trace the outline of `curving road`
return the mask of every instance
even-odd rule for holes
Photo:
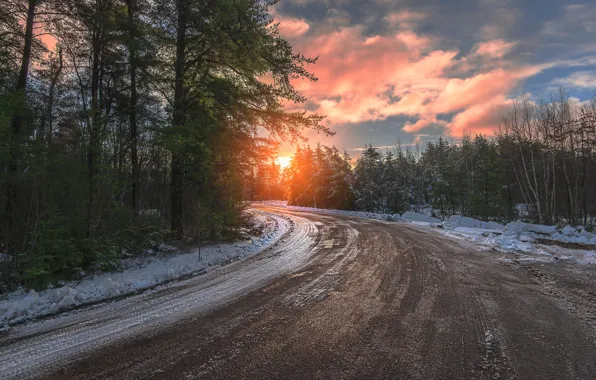
[[[256,256],[150,294],[145,294],[14,329],[0,339],[0,377],[13,378],[84,379],[513,379],[596,379],[596,269],[569,264],[545,265],[504,262],[497,253],[480,252],[468,244],[445,237],[429,229],[422,229],[406,224],[294,211],[283,208],[256,206],[266,211],[284,215],[294,221],[294,228],[274,246]]]

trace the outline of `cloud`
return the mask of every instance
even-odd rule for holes
[[[433,111],[438,114],[449,113],[462,110],[475,104],[488,102],[497,97],[506,95],[525,78],[535,75],[542,70],[537,66],[528,66],[512,69],[496,69],[486,73],[481,73],[471,77],[463,79],[459,78],[451,78],[440,95],[432,105]]]
[[[431,48],[433,42],[431,38],[420,36],[410,31],[401,32],[387,36],[365,36],[361,27],[354,26],[318,36],[302,44],[297,50],[311,56],[319,56],[319,62],[312,69],[320,80],[316,83],[300,82],[295,83],[296,87],[312,101],[317,102],[320,106],[319,112],[326,114],[330,123],[339,124],[348,122],[355,123],[363,121],[384,119],[390,115],[418,113],[418,107],[439,84],[433,80],[450,64],[457,52],[432,51],[426,55],[425,51]],[[392,99],[393,95],[399,97],[399,102]]]
[[[496,58],[501,58],[511,51],[513,47],[518,43],[516,42],[508,42],[504,40],[500,39],[489,41],[476,44],[474,48],[474,54],[481,56],[484,56]]]
[[[55,37],[49,34],[43,34],[40,38],[41,41],[46,47],[49,51],[54,51],[57,43],[57,41]]]
[[[552,81],[551,83],[556,86],[570,87],[573,88],[585,88],[596,89],[596,71],[591,72],[589,71],[579,71],[581,72],[576,72],[564,78],[559,78]]]
[[[289,17],[276,16],[273,22],[279,22],[279,32],[282,37],[290,39],[294,39],[301,36],[305,34],[309,31],[310,27],[309,23],[302,19],[295,18]]]
[[[592,4],[572,4],[564,7],[561,16],[556,19],[545,22],[541,30],[541,34],[556,38],[588,36],[593,35],[596,31],[596,5]]]
[[[437,120],[435,116],[428,117],[424,117],[420,119],[414,123],[407,122],[402,129],[406,132],[411,133],[417,132],[426,128],[432,125],[448,126],[448,122],[441,120]],[[417,135],[420,136],[422,135]]]
[[[438,42],[435,38],[408,30],[386,35],[366,35],[362,26],[357,25],[325,33],[321,33],[301,41],[296,49],[310,56],[319,56],[317,66],[310,67],[320,81],[314,83],[299,81],[294,83],[297,89],[318,106],[317,112],[327,116],[326,122],[333,127],[348,123],[354,124],[382,120],[399,115],[415,118],[415,121],[407,122],[402,127],[405,132],[416,133],[428,128],[440,126],[453,135],[461,134],[462,122],[468,121],[485,133],[495,121],[490,110],[505,102],[506,96],[525,79],[540,72],[540,66],[522,65],[502,59],[517,44],[500,39],[480,43],[475,46],[469,56],[458,58],[459,51],[435,48]],[[500,69],[470,59],[479,55],[501,59]],[[463,77],[452,77],[449,71],[463,62],[470,66]],[[454,115],[451,121],[441,120],[438,115]],[[480,120],[484,115],[489,119]]]
[[[420,22],[426,19],[427,15],[422,12],[406,10],[396,12],[392,12],[384,17],[384,21],[390,26],[395,27],[400,27],[406,29],[412,29]]]
[[[452,136],[461,136],[466,133],[476,134],[493,135],[496,128],[498,127],[507,108],[511,105],[512,101],[501,95],[497,95],[492,99],[476,104],[470,106],[463,111],[455,115],[448,126]]]
[[[596,44],[588,37],[596,32],[596,6],[587,4],[558,7],[553,6],[545,13],[536,12],[536,2],[531,5],[514,0],[473,0],[466,6],[433,0],[421,4],[412,0],[358,2],[354,0],[301,0],[297,6],[295,2],[281,2],[284,13],[308,25],[308,30],[288,34],[301,34],[291,42],[296,51],[311,57],[319,57],[318,64],[308,67],[320,80],[315,83],[298,80],[293,82],[298,91],[309,99],[308,109],[327,116],[326,122],[333,130],[351,135],[341,142],[355,146],[349,139],[368,139],[381,145],[392,135],[414,139],[419,133],[448,134],[458,138],[463,132],[491,134],[500,122],[501,115],[530,78],[529,88],[541,88],[539,82],[583,89],[596,87],[596,72],[592,70],[596,65]],[[552,79],[557,74],[564,67],[566,78]]]
[[[522,11],[506,3],[506,1],[493,1],[491,6],[486,8],[488,11],[486,15],[492,20],[480,28],[480,32],[485,40],[493,40],[503,38],[509,35],[523,15]]]

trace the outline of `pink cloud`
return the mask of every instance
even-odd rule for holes
[[[403,128],[404,132],[412,133],[417,132],[433,124],[446,126],[447,122],[441,120],[437,120],[433,115],[429,117],[424,117],[420,119],[414,123],[406,122]]]
[[[499,95],[510,91],[517,82],[516,80],[518,76],[516,72],[502,69],[496,69],[490,72],[479,74],[466,79],[456,78],[451,78],[440,95],[432,105],[433,110],[437,113],[448,113],[461,110],[475,104],[485,102]]]
[[[275,22],[279,22],[279,32],[282,37],[290,39],[302,36],[309,31],[310,25],[304,20],[295,18],[281,17],[275,18]]]
[[[467,129],[484,133],[493,132],[495,111],[507,103],[507,95],[525,79],[540,72],[543,68],[536,66],[524,66],[504,58],[516,43],[498,39],[477,44],[468,57],[458,57],[459,51],[440,48],[436,38],[405,30],[389,35],[366,35],[362,26],[351,26],[325,33],[321,32],[295,42],[296,50],[308,56],[319,56],[319,62],[310,68],[320,80],[315,83],[304,81],[294,81],[296,88],[318,106],[317,112],[327,116],[326,122],[331,128],[347,123],[356,123],[386,119],[392,116],[404,116],[417,118],[416,122],[404,124],[403,131],[415,133],[431,126],[443,125],[451,135],[457,136]],[[455,70],[466,64],[466,70],[454,78]],[[450,122],[442,120],[439,115],[455,115]],[[491,58],[491,65],[487,65],[484,59],[473,59],[480,56]],[[392,16],[397,20],[401,16]]]
[[[278,14],[276,9],[277,8],[273,7],[269,9],[270,13],[273,18],[273,23],[279,23],[278,29],[281,36],[288,39],[294,39],[298,37],[302,36],[307,33],[310,29],[310,24],[303,19],[287,16],[282,15]]]
[[[498,126],[505,111],[512,101],[499,94],[498,96],[484,102],[472,105],[463,111],[454,116],[449,126],[450,135],[459,137],[468,132],[475,134],[493,135],[496,127]]]
[[[511,51],[511,50],[518,42],[508,42],[501,39],[497,39],[495,40],[489,41],[476,44],[474,48],[474,53],[478,55],[496,58],[501,58]]]

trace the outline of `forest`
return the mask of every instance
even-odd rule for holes
[[[346,154],[341,155],[337,149],[320,146],[299,148],[283,175],[262,177],[275,179],[265,184],[265,188],[272,187],[265,194],[283,194],[291,205],[323,208],[356,210],[384,213],[399,213],[432,209],[433,216],[444,218],[456,214],[490,221],[506,222],[521,219],[541,224],[593,224],[596,213],[596,98],[583,103],[573,102],[562,89],[547,101],[534,100],[525,97],[513,103],[505,114],[493,137],[466,135],[456,144],[441,138],[424,146],[395,144],[395,149],[380,151],[369,144],[355,162]]]
[[[108,270],[120,258],[137,255],[157,241],[192,242],[199,236],[210,242],[231,238],[244,222],[243,212],[249,200],[286,199],[293,205],[393,213],[430,208],[438,218],[456,214],[504,222],[520,218],[546,224],[567,223],[589,225],[596,214],[596,99],[578,104],[562,90],[547,101],[522,98],[512,105],[492,137],[466,135],[459,141],[440,139],[424,146],[396,143],[395,149],[382,151],[370,145],[355,159],[333,147],[306,145],[303,131],[312,130],[332,136],[321,115],[304,111],[292,111],[286,106],[307,101],[292,85],[296,80],[317,81],[310,68],[318,59],[300,54],[281,36],[269,10],[278,0],[0,0],[0,291],[24,287],[43,287],[60,280],[71,279],[88,270]],[[299,146],[289,166],[283,170],[274,161],[280,141],[289,141]]]
[[[269,162],[279,141],[297,141],[306,128],[328,133],[320,115],[289,111],[283,105],[306,101],[291,85],[292,79],[317,80],[306,68],[317,60],[298,54],[281,35],[268,10],[277,1],[237,0],[0,0],[0,207],[0,292],[20,287],[41,287],[59,280],[74,278],[87,269],[107,269],[115,259],[140,253],[148,243],[165,239],[181,241],[201,234],[206,239],[223,239],[242,223],[243,200],[259,163]]]

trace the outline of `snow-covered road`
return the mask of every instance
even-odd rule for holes
[[[304,218],[291,216],[292,228],[276,241],[270,242],[274,245],[257,256],[219,268],[207,274],[169,285],[160,289],[125,299],[69,313],[50,319],[13,328],[10,332],[0,336],[0,378],[22,378],[23,375],[31,376],[61,365],[72,358],[128,338],[150,333],[186,317],[203,314],[263,286],[272,279],[298,269],[307,262],[317,235],[317,229],[313,223]]]

